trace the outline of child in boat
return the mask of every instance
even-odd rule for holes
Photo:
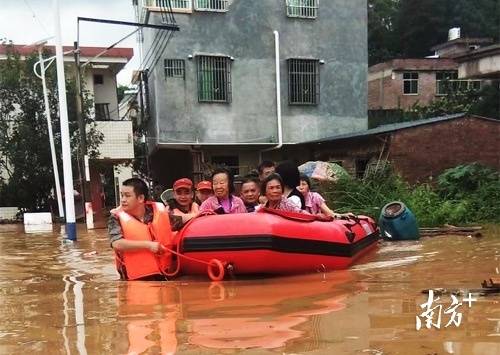
[[[214,171],[212,175],[212,185],[215,195],[210,197],[201,204],[200,208],[200,212],[204,212],[211,211],[217,214],[227,214],[246,213],[247,211],[243,201],[238,197],[234,195],[234,177],[226,168],[219,168]]]
[[[323,213],[323,214],[332,216],[332,217],[336,214],[326,205],[325,200],[319,193],[310,191],[310,187],[311,183],[309,178],[306,175],[302,174],[300,176],[300,185],[296,188],[303,194],[305,201],[306,211],[314,215]]]
[[[196,198],[199,205],[205,201],[207,199],[212,196],[213,196],[212,183],[209,181],[205,180],[198,182],[196,189]]]
[[[173,189],[173,198],[174,196],[173,206],[171,206],[171,213],[178,216],[189,215],[193,217],[197,215],[199,211],[199,205],[192,200],[194,199],[193,182],[188,178],[181,178],[174,182]]]
[[[284,183],[280,175],[275,172],[264,179],[261,186],[261,190],[264,194],[267,200],[266,204],[260,205],[260,208],[265,207],[267,208],[300,213],[305,212],[299,207],[288,199],[283,195],[284,187]]]
[[[243,201],[248,212],[254,212],[256,207],[259,206],[260,188],[259,183],[259,179],[252,176],[248,175],[242,181],[240,196]]]
[[[351,213],[343,214],[336,213],[328,207],[323,197],[319,193],[310,191],[311,189],[311,182],[308,176],[301,174],[300,177],[300,185],[296,188],[303,194],[305,201],[306,211],[311,214],[315,215],[319,214],[323,214],[328,216],[332,216],[334,218],[351,217],[355,216]]]

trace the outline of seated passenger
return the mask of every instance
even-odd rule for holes
[[[297,187],[300,183],[300,174],[297,166],[290,161],[285,161],[287,162],[282,163],[276,167],[276,171],[281,177],[283,182],[284,188],[283,193],[286,198],[291,202],[303,210],[306,209],[304,196],[297,190]]]
[[[310,187],[311,183],[309,177],[301,173],[300,178],[300,184],[297,189],[302,193],[305,199],[306,211],[314,215],[319,214],[323,214],[335,217],[336,215],[326,204],[324,199],[319,193],[310,191]]]
[[[273,173],[263,180],[261,187],[261,190],[264,194],[268,201],[263,205],[261,207],[280,210],[300,213],[305,211],[300,209],[297,205],[293,203],[283,195],[284,185],[283,181],[279,174]]]
[[[193,187],[193,183],[190,179],[186,178],[182,178],[174,182],[173,189],[173,194],[174,198],[173,205],[171,211],[174,215],[180,216],[187,215],[191,215],[192,218],[197,215],[199,211],[199,207],[197,203],[193,202],[194,196]]]
[[[259,200],[260,192],[259,181],[257,178],[247,175],[242,182],[241,188],[241,192],[240,196],[243,201],[248,212],[254,212],[256,207],[259,205]]]
[[[301,173],[300,178],[300,184],[297,189],[302,193],[305,199],[306,209],[307,212],[314,215],[318,214],[322,214],[336,218],[341,218],[345,217],[350,218],[355,217],[355,215],[351,213],[342,214],[336,213],[327,206],[325,200],[319,193],[310,191],[311,183],[309,177]]]
[[[234,191],[234,176],[226,169],[220,168],[215,170],[212,176],[212,186],[214,191],[214,195],[205,200],[200,207],[200,212],[212,211],[218,214],[227,214],[246,213],[247,211],[243,202],[239,197],[233,195]]]
[[[259,164],[257,168],[259,176],[260,181],[262,182],[266,177],[275,172],[276,168],[275,163],[272,161],[266,160]]]
[[[210,197],[213,196],[212,184],[210,181],[205,180],[201,181],[197,184],[196,193],[196,198],[198,203],[200,204]]]

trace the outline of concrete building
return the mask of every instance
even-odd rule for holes
[[[367,11],[366,0],[333,0],[329,1],[307,0],[269,1],[223,0],[180,0],[170,2],[175,19],[180,28],[171,38],[157,65],[149,69],[147,81],[150,117],[148,134],[151,168],[156,179],[167,186],[175,179],[184,175],[200,178],[202,170],[209,165],[225,164],[233,167],[235,173],[244,174],[257,165],[260,157],[270,155],[265,150],[329,136],[367,129]],[[166,2],[162,0],[137,1],[136,13],[140,21],[158,24],[165,23],[164,13]],[[156,30],[143,29],[143,59],[153,50],[160,40]],[[274,152],[273,157],[280,159],[282,148]]]
[[[458,72],[459,78],[477,78],[495,80],[498,86],[500,78],[500,42],[492,45],[464,53],[456,57],[455,60],[459,63]]]
[[[119,115],[119,109],[117,97],[117,85],[116,76],[133,56],[133,48],[113,48],[101,54],[107,48],[95,47],[80,47],[82,70],[82,79],[84,90],[87,90],[94,103],[93,114],[96,120],[96,129],[104,134],[104,140],[99,147],[99,156],[95,162],[90,161],[92,199],[94,211],[100,211],[104,206],[102,181],[106,181],[112,187],[108,191],[116,191],[116,187],[125,179],[132,176],[132,168],[120,165],[131,161],[134,157],[132,122],[128,119],[123,120]],[[65,76],[70,77],[75,75],[73,48],[64,46]],[[19,54],[21,61],[33,54],[36,49],[32,47],[21,45],[12,45],[9,49]],[[0,60],[5,60],[7,56],[7,46],[0,46]],[[55,53],[55,47],[46,45],[45,50],[50,53]],[[114,205],[119,201],[115,198],[111,198],[110,204]],[[82,206],[77,205],[77,210]],[[58,126],[53,129],[58,130]]]

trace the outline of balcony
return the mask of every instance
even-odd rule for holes
[[[126,160],[135,158],[134,157],[132,122],[130,121],[96,121],[96,129],[104,134],[104,139],[98,148],[99,154],[99,160]]]
[[[143,0],[143,7],[148,11],[154,11],[159,12],[166,11],[170,11],[178,13],[192,13],[193,6],[192,5],[192,0]]]
[[[147,17],[149,12],[161,12],[170,11],[174,13],[192,13],[193,9],[197,11],[222,12],[227,12],[230,4],[232,0],[161,0],[142,0],[142,5],[143,11]]]

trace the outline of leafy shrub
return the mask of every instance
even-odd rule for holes
[[[320,186],[321,192],[330,206],[338,212],[351,212],[368,215],[378,218],[382,207],[389,202],[397,200],[404,202],[412,211],[418,219],[420,226],[438,226],[446,223],[453,224],[463,224],[483,222],[500,222],[500,184],[499,173],[491,169],[476,164],[459,166],[455,168],[447,170],[438,177],[436,186],[425,184],[411,186],[388,167],[381,172],[367,176],[363,180],[351,178],[347,179],[341,179],[336,183],[327,184]]]

